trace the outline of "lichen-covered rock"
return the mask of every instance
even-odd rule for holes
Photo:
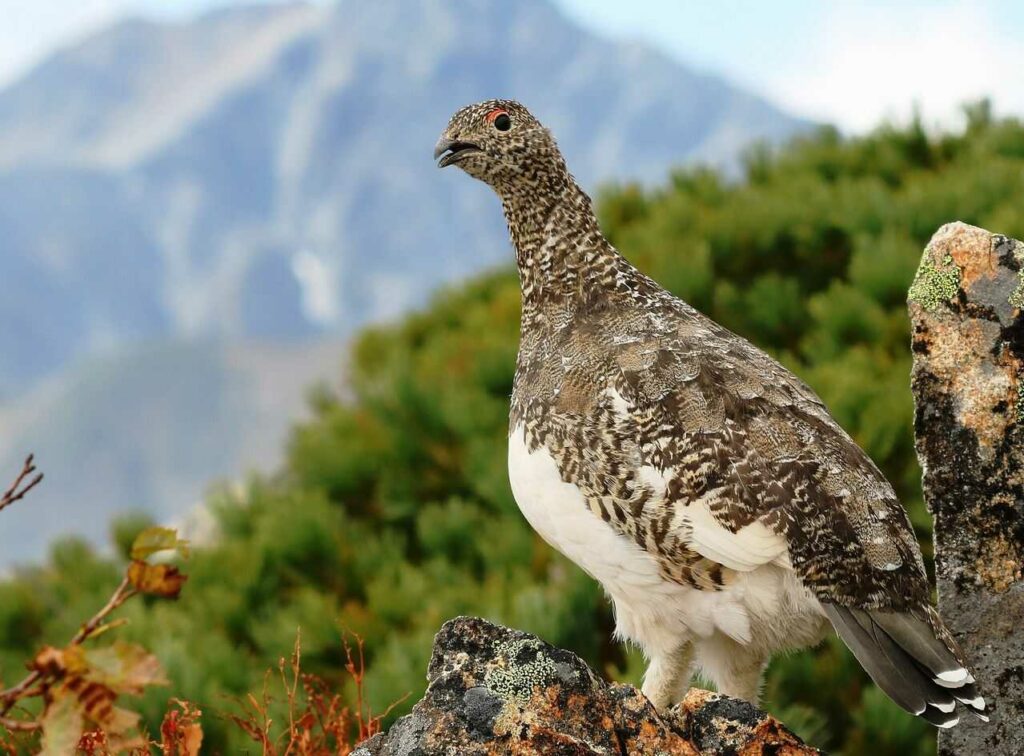
[[[605,683],[575,654],[552,646],[529,634],[498,626],[481,619],[459,618],[444,624],[436,638],[428,673],[429,686],[423,699],[388,731],[361,744],[356,756],[425,756],[491,754],[546,754],[585,755],[662,754],[666,756],[692,756],[714,754],[798,756],[817,753],[775,720],[747,703],[696,689],[662,718],[641,693],[631,686]]]
[[[989,703],[990,723],[964,718],[956,728],[939,731],[939,754],[1024,753],[1024,636],[1019,629],[1024,618],[1024,317],[1024,244],[959,222],[943,226],[931,239],[909,294],[914,360],[912,383],[916,404],[915,427],[918,454],[924,470],[925,499],[935,519],[936,567],[940,612],[975,668],[979,689]]]
[[[765,713],[748,702],[699,689],[691,689],[683,701],[668,713],[673,725],[701,754],[735,754],[739,756],[793,756],[820,752],[807,746],[775,718]]]

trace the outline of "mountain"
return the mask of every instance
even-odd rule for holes
[[[548,0],[350,0],[331,6],[286,5],[231,8],[180,24],[128,20],[55,54],[0,94],[0,277],[15,293],[0,300],[0,380],[0,393],[11,393],[97,349],[159,336],[293,339],[322,332],[345,333],[368,321],[392,316],[417,303],[436,285],[509,259],[499,209],[484,187],[435,171],[430,150],[450,114],[460,105],[493,95],[521,98],[554,130],[585,186],[609,179],[658,180],[675,164],[691,161],[729,162],[751,139],[781,140],[803,126],[758,98],[637,45],[604,41],[571,24]]]
[[[5,512],[2,560],[30,553],[75,517],[76,530],[99,537],[110,512],[142,506],[170,517],[195,503],[210,476],[239,474],[248,465],[268,464],[301,400],[300,381],[335,375],[341,352],[319,348],[324,341],[336,345],[364,323],[392,317],[422,302],[438,285],[511,260],[498,204],[483,185],[435,169],[431,149],[451,113],[465,103],[496,96],[519,98],[553,129],[578,177],[590,189],[607,180],[661,181],[671,166],[698,160],[733,166],[742,147],[757,138],[777,142],[808,126],[756,97],[641,46],[601,39],[572,24],[547,0],[344,0],[332,6],[295,4],[233,7],[180,23],[126,20],[57,52],[0,95],[0,479],[25,451],[36,450],[51,479],[24,512]],[[289,389],[257,400],[267,367],[287,371],[298,361]],[[266,360],[233,363],[234,354],[266,344]],[[326,360],[312,367],[310,353]]]

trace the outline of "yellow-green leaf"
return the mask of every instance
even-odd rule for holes
[[[147,686],[167,684],[158,659],[143,648],[135,644],[119,641],[109,646],[85,649],[83,656],[86,669],[80,674],[91,681],[101,683],[116,692],[138,695],[142,694]]]
[[[144,530],[136,537],[131,550],[131,559],[136,560],[145,560],[152,555],[159,552],[172,550],[178,552],[183,558],[187,558],[189,554],[189,541],[178,538],[176,529],[157,526],[153,526]]]
[[[42,729],[41,752],[42,756],[65,756],[74,752],[83,731],[83,717],[76,697],[63,690],[58,690],[44,713],[41,723]]]

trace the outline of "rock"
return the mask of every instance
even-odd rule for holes
[[[916,449],[924,471],[924,496],[935,523],[936,571],[941,614],[975,669],[979,689],[991,708],[989,724],[966,716],[956,728],[939,731],[939,754],[1024,753],[1024,635],[1018,631],[1024,614],[1024,317],[1024,244],[959,222],[943,226],[930,240],[909,295],[914,363],[912,378],[915,406]]]
[[[429,689],[410,714],[398,720],[387,733],[363,742],[353,756],[417,756],[485,754],[547,754],[584,755],[663,754],[669,756],[717,754],[794,756],[819,753],[771,717],[746,702],[695,689],[678,705],[661,717],[642,694],[632,686],[606,683],[573,653],[553,647],[530,634],[498,626],[481,619],[460,617],[446,623],[437,634],[428,673]]]

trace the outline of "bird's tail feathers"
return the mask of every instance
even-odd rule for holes
[[[959,703],[976,716],[986,721],[984,700],[977,691],[974,677],[962,659],[962,654],[935,611],[928,606],[919,617],[917,613],[859,609],[823,602],[823,607],[837,632],[878,686],[901,707],[939,727],[952,727],[959,722]]]

